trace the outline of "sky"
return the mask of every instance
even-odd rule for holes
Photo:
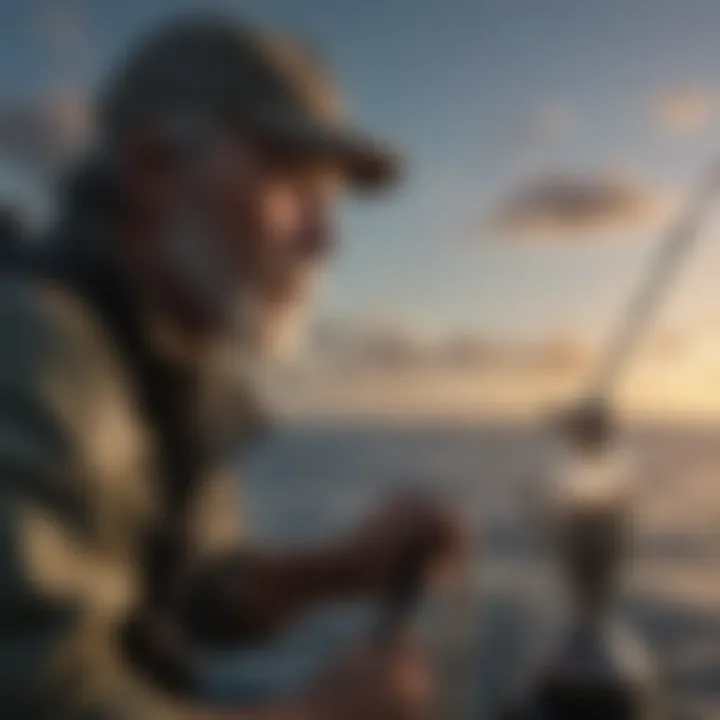
[[[330,61],[360,124],[393,141],[407,156],[408,172],[405,184],[380,200],[351,200],[342,215],[344,243],[312,314],[323,327],[321,347],[340,359],[337,367],[323,361],[293,375],[294,411],[463,416],[526,409],[580,388],[659,238],[720,149],[720,4],[711,0],[300,0],[236,0],[213,5],[256,22],[296,33],[316,45]],[[36,98],[65,98],[73,127],[73,107],[133,38],[167,15],[199,5],[161,0],[86,0],[18,3],[0,0],[0,105],[12,106]],[[630,412],[668,417],[720,417],[720,345],[714,338],[720,319],[718,218],[715,206],[704,223],[699,245],[645,340],[620,395]],[[43,192],[22,162],[3,163],[0,151],[0,191],[39,203]]]

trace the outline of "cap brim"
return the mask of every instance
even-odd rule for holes
[[[266,118],[262,124],[261,131],[276,144],[291,153],[334,162],[343,170],[349,183],[354,187],[363,190],[380,190],[393,185],[400,179],[402,172],[402,162],[399,155],[377,140],[351,128],[345,128],[311,120],[302,120],[286,118],[276,118],[270,121]]]

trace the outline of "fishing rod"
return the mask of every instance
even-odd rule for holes
[[[608,399],[627,365],[644,329],[658,309],[672,282],[678,274],[683,262],[695,245],[708,207],[720,185],[720,163],[713,165],[702,178],[697,190],[692,195],[685,211],[669,230],[651,259],[643,279],[630,300],[615,329],[589,386],[588,397],[595,401]],[[427,543],[420,540],[409,544],[399,558],[389,583],[374,634],[375,641],[383,647],[390,647],[399,640],[415,613],[422,598],[425,582],[425,572],[432,549]]]
[[[556,549],[575,608],[574,613],[582,622],[571,619],[556,645],[551,657],[531,683],[527,696],[509,718],[544,717],[622,719],[655,718],[667,710],[667,701],[662,699],[662,684],[648,655],[644,673],[628,672],[628,664],[617,628],[611,632],[613,609],[612,599],[617,590],[618,569],[628,548],[630,514],[621,495],[591,496],[584,502],[582,491],[577,501],[564,505],[553,534]],[[708,209],[720,185],[720,165],[713,164],[690,195],[686,208],[669,229],[650,258],[647,269],[624,311],[597,366],[584,401],[562,419],[565,432],[585,459],[575,469],[582,479],[587,459],[601,475],[591,475],[596,486],[607,470],[603,451],[597,466],[598,450],[604,451],[612,433],[609,409],[612,394],[629,362],[632,353],[697,241]],[[564,490],[573,496],[573,487]]]

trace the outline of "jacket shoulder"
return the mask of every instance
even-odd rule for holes
[[[122,364],[114,351],[111,340],[91,308],[71,291],[59,285],[32,278],[9,278],[0,280],[0,345],[3,349],[0,359],[0,391],[18,383],[21,389],[28,382],[42,385],[53,378],[64,383],[68,391],[80,392],[84,388],[97,390],[96,384],[104,376],[108,378],[114,376],[118,383],[123,373]]]
[[[112,340],[88,305],[65,288],[41,281],[23,278],[0,281],[0,404],[0,466],[22,467],[31,485],[61,482],[59,474],[63,474],[70,485],[87,492],[86,501],[118,518],[149,512],[154,500],[146,476],[152,466],[152,445],[122,363],[113,349]]]

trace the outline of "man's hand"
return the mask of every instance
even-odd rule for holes
[[[307,720],[416,720],[428,717],[434,695],[433,674],[427,653],[415,642],[408,641],[395,647],[383,650],[370,648],[358,651],[344,659],[321,678],[311,690],[302,704],[306,708]]]
[[[444,570],[463,548],[465,539],[458,515],[429,496],[404,494],[395,498],[378,512],[371,516],[347,542],[346,556],[357,587],[362,592],[375,592],[386,587],[406,550],[417,543],[429,548],[429,570]]]
[[[430,569],[445,567],[462,545],[460,525],[455,516],[428,497],[404,496],[394,500],[364,523],[359,530],[344,541],[308,551],[241,552],[219,558],[190,577],[181,616],[183,628],[195,641],[208,645],[230,646],[249,641],[256,642],[282,630],[285,624],[310,607],[327,601],[382,592],[391,583],[400,561],[414,543],[421,543],[428,551]]]

